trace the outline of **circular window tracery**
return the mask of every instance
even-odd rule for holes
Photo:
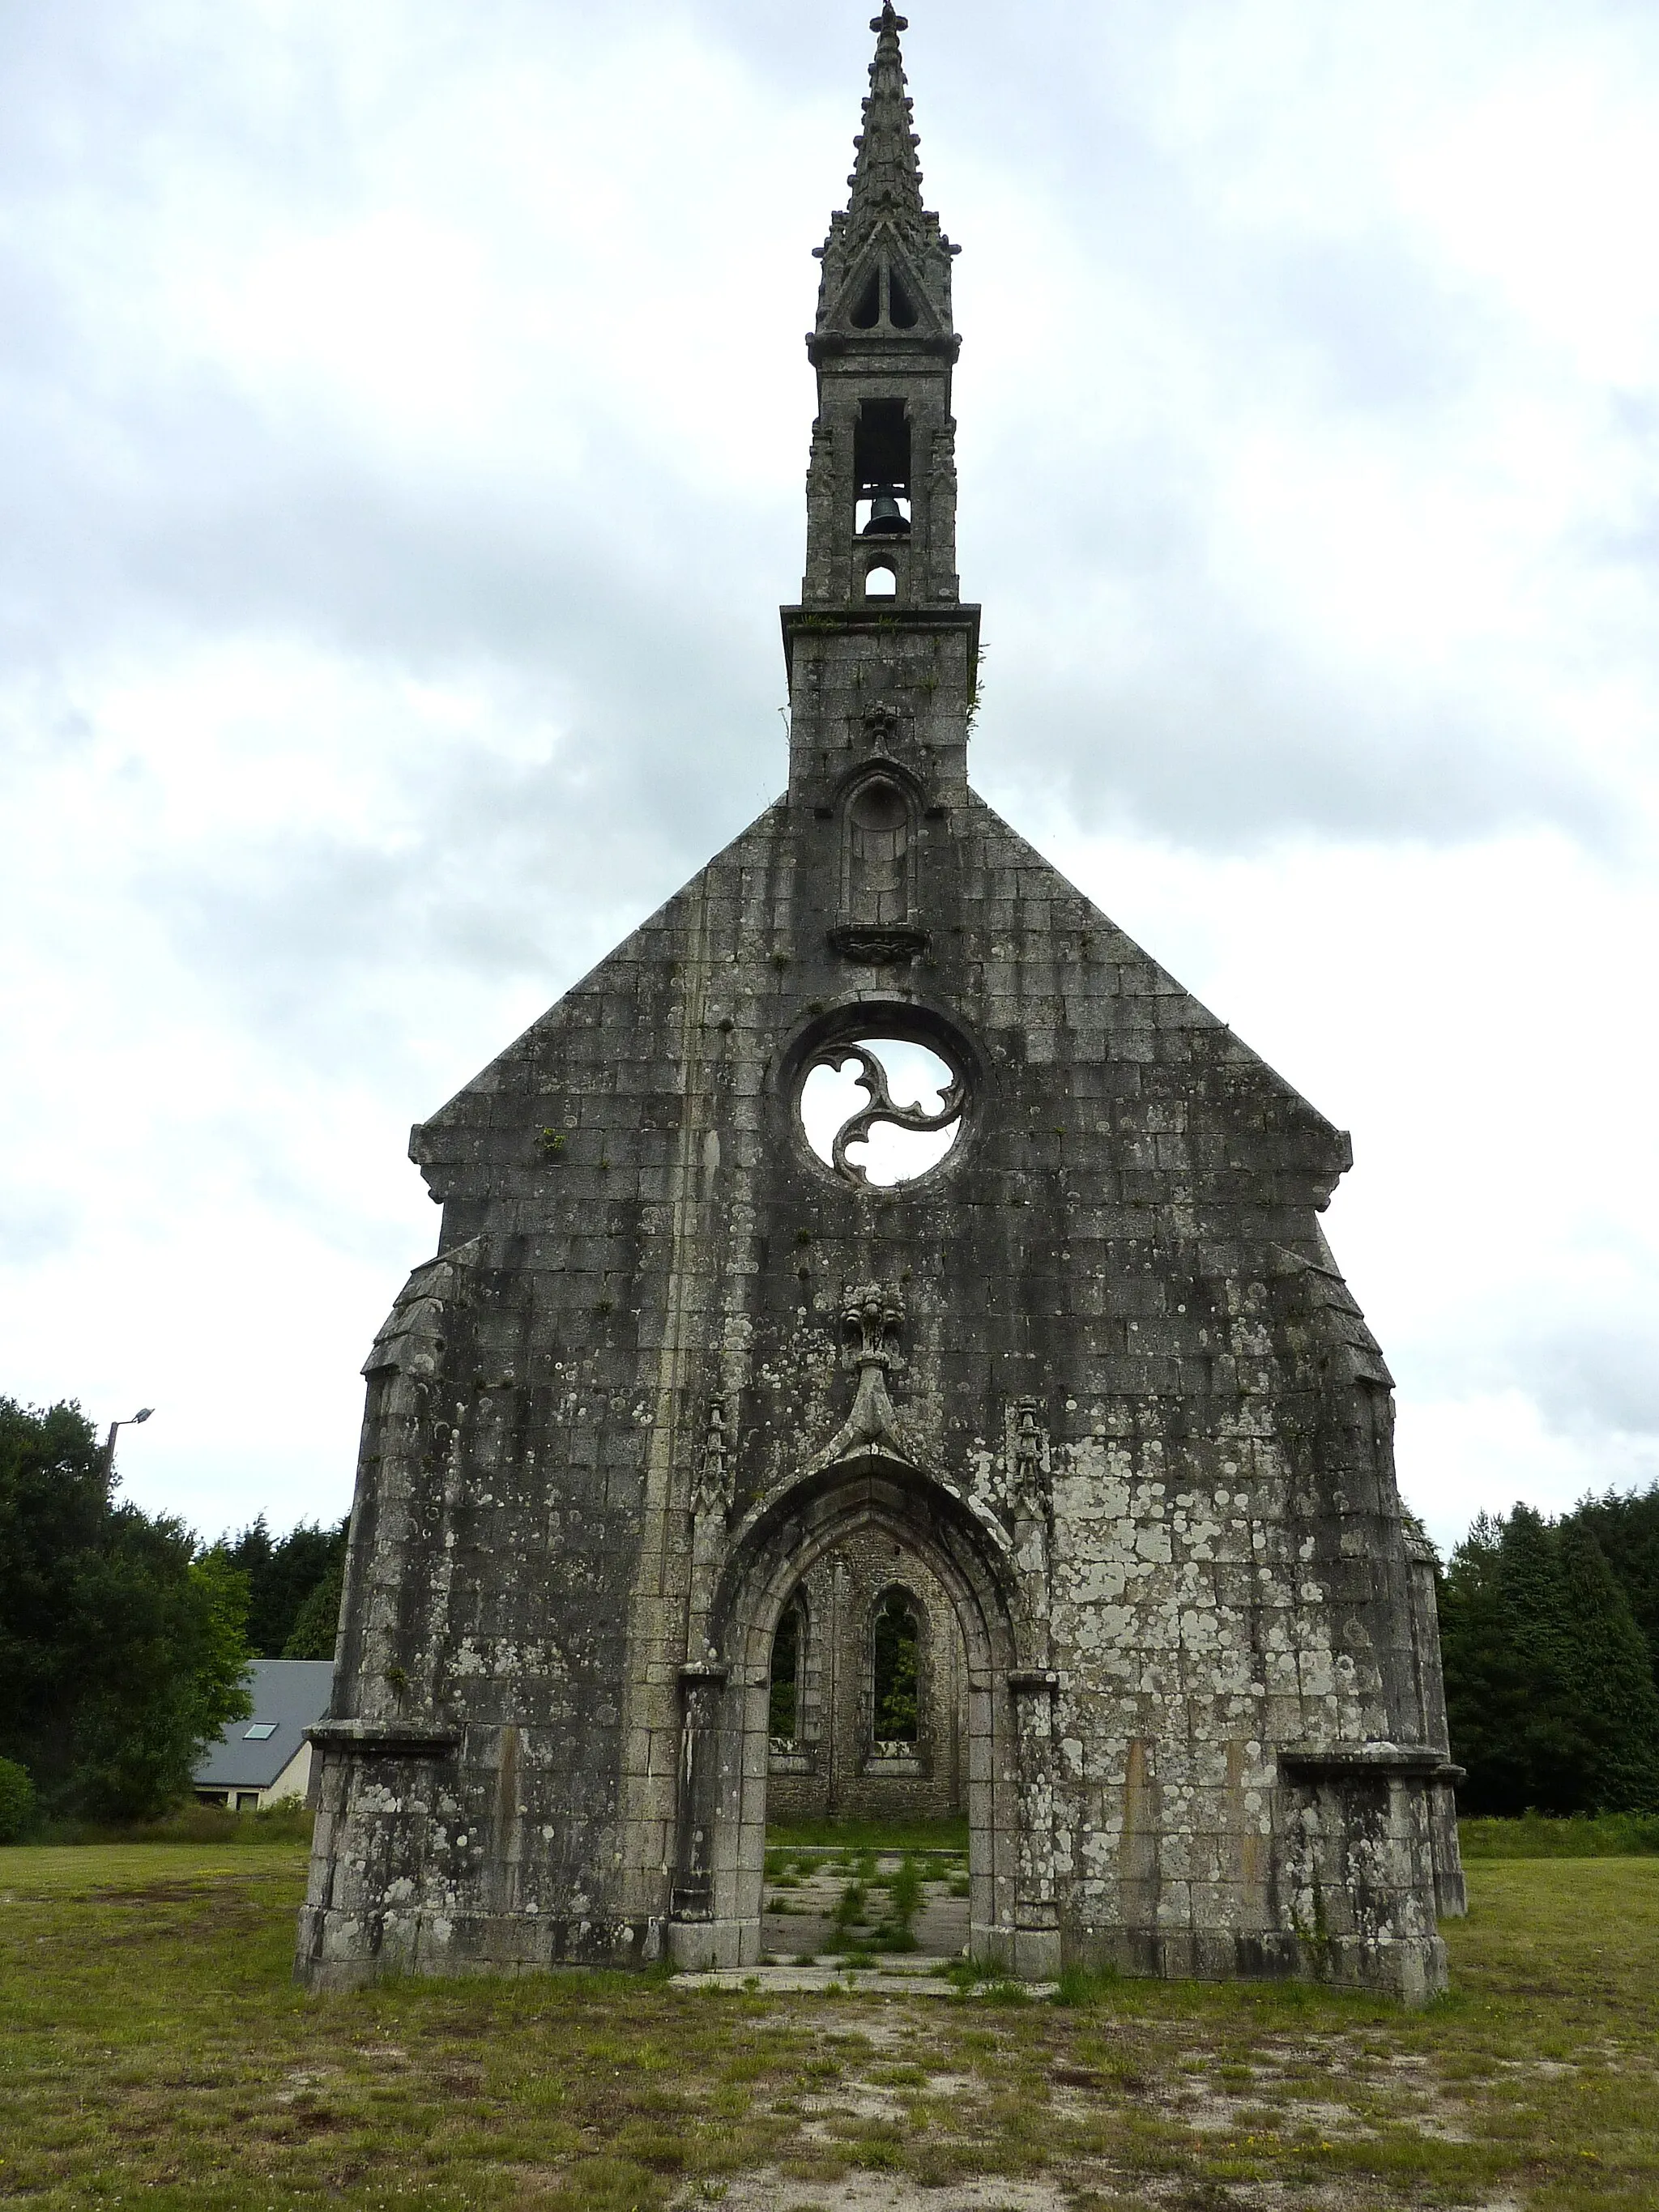
[[[873,1034],[821,1046],[811,1057],[800,1080],[798,1109],[806,1139],[815,1154],[838,1175],[858,1186],[890,1187],[913,1182],[938,1164],[953,1148],[962,1134],[966,1088],[964,1078],[938,1050],[903,1038]]]

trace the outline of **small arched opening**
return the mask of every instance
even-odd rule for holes
[[[909,1759],[916,1755],[921,1735],[921,1611],[913,1594],[896,1586],[884,1593],[872,1619],[869,1644],[872,1756],[879,1759]]]
[[[864,596],[867,599],[894,599],[897,592],[897,579],[896,568],[885,562],[878,562],[866,569],[863,580]]]
[[[803,1603],[798,1594],[785,1607],[774,1636],[769,1682],[769,1735],[773,1755],[788,1755],[796,1752],[801,1734],[805,1636]]]

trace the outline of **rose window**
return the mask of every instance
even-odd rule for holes
[[[799,1112],[812,1152],[840,1176],[858,1185],[890,1187],[912,1182],[938,1164],[953,1148],[962,1132],[965,1086],[963,1078],[938,1051],[904,1039],[872,1036],[820,1047],[809,1062],[799,1094]]]

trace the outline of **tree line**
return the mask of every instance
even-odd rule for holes
[[[0,1841],[33,1810],[45,1819],[117,1822],[155,1818],[185,1800],[201,1749],[249,1707],[243,1678],[250,1657],[331,1658],[343,1570],[346,1527],[303,1523],[273,1537],[264,1518],[205,1546],[176,1516],[147,1514],[122,1498],[94,1426],[73,1402],[33,1410],[0,1396]],[[1452,1753],[1468,1774],[1458,1796],[1465,1813],[1494,1815],[1659,1810],[1659,1482],[1641,1493],[1589,1498],[1555,1522],[1520,1504],[1507,1516],[1480,1516],[1439,1572],[1438,1595]]]
[[[1439,1575],[1438,1599],[1452,1755],[1468,1772],[1458,1793],[1461,1811],[1482,1815],[1659,1811],[1659,1482],[1638,1494],[1591,1497],[1554,1522],[1520,1504],[1506,1516],[1479,1515]]]
[[[303,1524],[273,1540],[263,1516],[240,1533],[204,1546],[176,1516],[148,1514],[117,1495],[118,1482],[93,1425],[73,1402],[36,1410],[0,1396],[0,1841],[35,1819],[114,1823],[154,1819],[189,1796],[191,1771],[205,1746],[251,1709],[244,1677],[251,1657],[331,1657],[343,1566],[345,1528]]]

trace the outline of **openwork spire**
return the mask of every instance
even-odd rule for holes
[[[939,346],[951,331],[950,258],[955,250],[941,231],[938,216],[922,207],[921,182],[899,36],[908,22],[888,2],[870,26],[877,33],[876,52],[869,69],[870,90],[864,100],[848,208],[831,216],[828,239],[816,252],[824,264],[813,349],[867,331],[909,333],[917,345]]]
[[[911,128],[912,103],[908,95],[899,35],[908,25],[887,0],[880,15],[872,20],[871,28],[878,33],[876,52],[869,70],[871,92],[863,103],[863,128],[855,143],[857,153],[847,219],[848,247],[860,246],[884,220],[891,221],[902,234],[919,234],[924,220],[921,193],[921,176],[915,152],[919,141]]]

